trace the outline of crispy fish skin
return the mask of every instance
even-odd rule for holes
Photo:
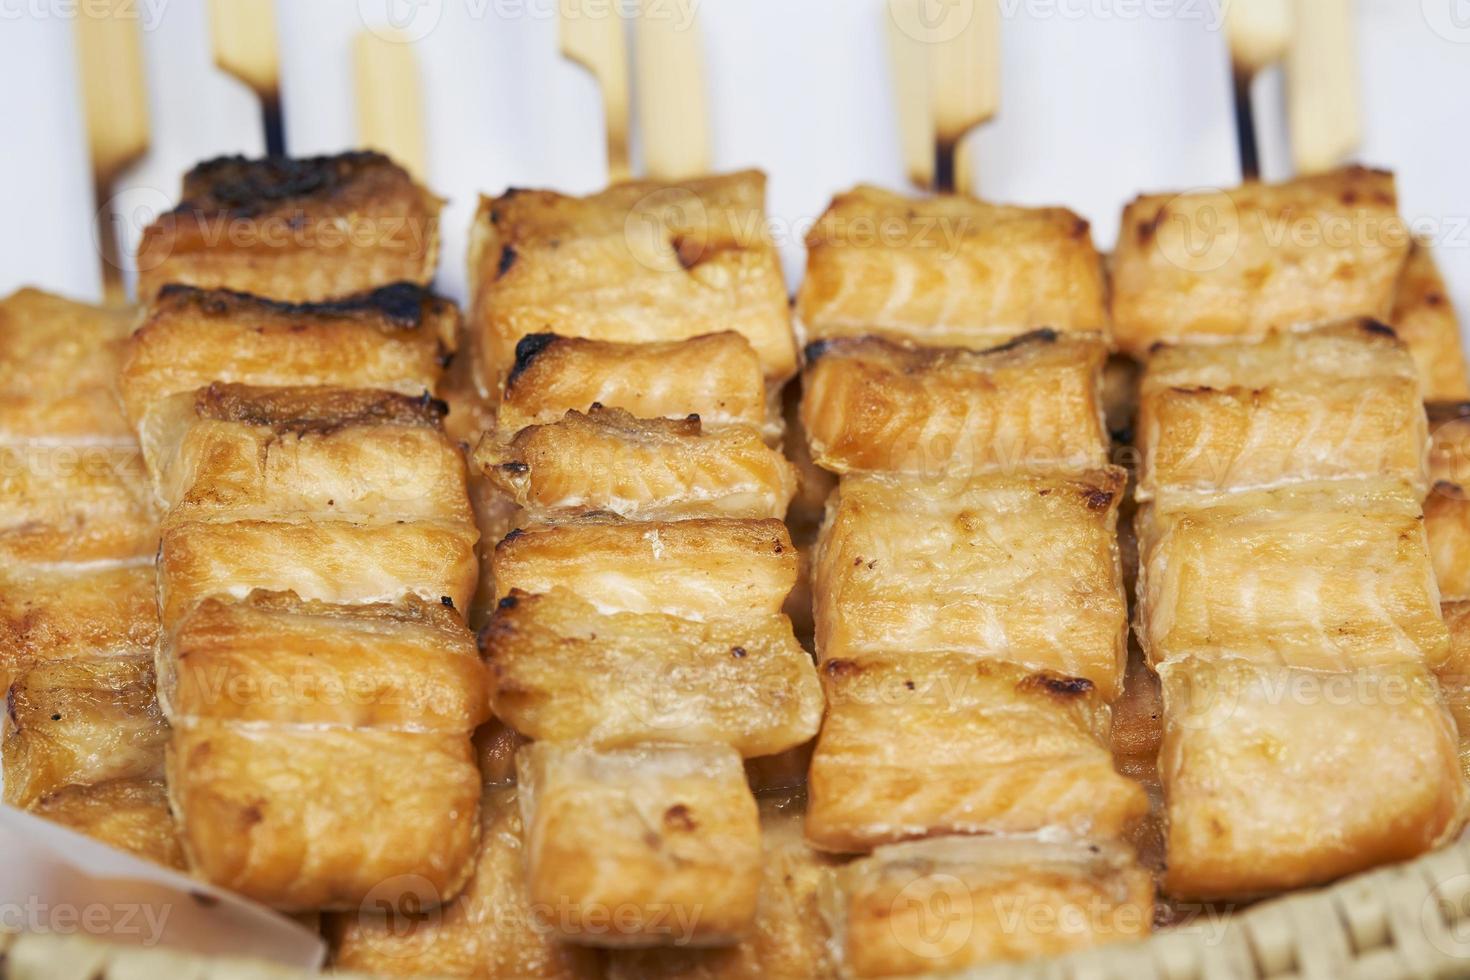
[[[134,436],[117,408],[115,386],[124,344],[134,324],[135,312],[127,309],[109,309],[78,303],[31,288],[23,288],[0,300],[0,443],[30,441],[130,444]]]
[[[108,845],[181,872],[187,867],[167,798],[163,780],[156,778],[132,778],[91,785],[70,785],[55,791],[31,807],[31,812]]]
[[[1194,348],[1168,348],[1156,352],[1142,383],[1136,441],[1142,453],[1137,500],[1187,500],[1226,492],[1272,488],[1288,484],[1392,477],[1423,489],[1428,434],[1417,371],[1406,349],[1387,328],[1370,321],[1354,321],[1294,334],[1274,334],[1261,341]]]
[[[323,519],[473,521],[463,455],[442,431],[443,403],[384,391],[308,388],[267,388],[215,383],[195,392],[176,394],[157,406],[141,433],[159,494],[173,521],[298,514]]]
[[[595,980],[603,975],[598,951],[561,942],[546,934],[527,894],[522,826],[515,788],[487,790],[482,800],[480,847],[470,881],[453,901],[426,915],[397,904],[388,909],[372,908],[330,916],[324,925],[333,949],[332,961],[335,968],[379,975],[413,976],[510,977],[543,980]]]
[[[10,563],[35,564],[124,560],[149,555],[157,545],[157,521],[141,457],[135,444],[73,445],[0,445],[0,555]]]
[[[515,589],[538,595],[560,586],[592,603],[600,612],[660,613],[692,620],[762,616],[778,613],[797,582],[800,560],[786,527],[780,520],[695,519],[659,522],[641,522],[588,518],[560,524],[515,530],[495,546],[491,568],[497,602]]]
[[[587,411],[593,404],[622,409],[639,418],[683,418],[696,413],[706,425],[744,424],[759,429],[767,426],[768,403],[761,362],[747,340],[740,333],[725,331],[680,340],[631,343],[560,336],[552,333],[528,334],[517,343],[514,364],[508,376],[497,416],[497,428],[504,439],[531,425],[555,423],[569,411]]]
[[[1400,277],[1389,322],[1408,347],[1419,371],[1426,401],[1454,401],[1470,399],[1470,381],[1456,313],[1428,242],[1417,239],[1412,246]]]
[[[807,840],[821,849],[856,854],[902,840],[957,833],[999,834],[1057,830],[1092,840],[1117,839],[1148,811],[1143,788],[1116,773],[1108,746],[1109,711],[1093,685],[1086,680],[1036,673],[1008,664],[951,654],[910,651],[869,655],[858,660],[827,660],[822,669],[829,709],[809,770]]]
[[[866,185],[838,195],[807,237],[808,269],[797,299],[796,314],[807,341],[872,334],[927,345],[987,348],[1039,328],[1106,333],[1108,328],[1102,261],[1092,243],[1089,223],[1067,209],[1001,206],[957,195],[915,199]]]
[[[154,697],[154,671],[151,659],[117,657],[90,661],[59,661],[39,664],[19,674],[10,685],[6,697],[3,754],[5,801],[15,807],[30,808],[58,787],[94,785],[114,780],[162,778],[163,749],[169,731]]]
[[[1161,665],[1166,720],[1160,762],[1167,804],[1167,892],[1180,898],[1238,898],[1320,884],[1365,868],[1416,857],[1453,837],[1463,824],[1470,795],[1460,771],[1454,722],[1442,702],[1433,676],[1418,665],[1391,665],[1336,675],[1208,657],[1190,657]]]
[[[658,613],[602,613],[572,593],[560,587],[543,596],[511,591],[480,636],[495,682],[493,701],[496,716],[532,739],[626,747],[649,741],[729,744],[747,758],[781,753],[813,738],[821,723],[824,698],[810,656],[796,642],[789,619],[779,614],[700,623]]]
[[[795,471],[780,453],[766,445],[757,431],[744,426],[703,427],[700,418],[639,420],[623,410],[594,407],[589,413],[569,412],[557,423],[527,427],[505,444],[489,433],[474,451],[472,462],[535,521],[605,511],[628,519],[663,520],[696,517],[767,519],[783,517],[796,489]]]
[[[416,396],[436,387],[456,346],[461,317],[453,303],[416,284],[399,282],[326,303],[289,303],[231,291],[174,285],[166,287],[147,308],[140,326],[129,342],[118,383],[125,408],[135,427],[144,425],[148,411],[164,398],[220,382],[270,387],[312,386],[386,390]]]
[[[1233,495],[1214,506],[1167,513],[1145,506],[1137,514],[1141,561],[1137,615],[1139,641],[1154,666],[1194,654],[1238,657],[1263,664],[1339,671],[1394,663],[1441,664],[1449,648],[1418,498],[1411,488],[1391,483],[1349,491],[1294,488]]]
[[[1023,472],[1097,467],[1107,464],[1109,444],[1097,392],[1106,351],[1101,339],[1042,330],[984,352],[952,348],[915,348],[872,337],[822,340],[807,347],[801,419],[815,463],[832,472],[899,472],[931,477],[988,471]]]
[[[412,888],[431,907],[452,899],[462,888],[472,868],[479,838],[478,803],[482,786],[470,742],[464,734],[245,725],[217,721],[176,719],[167,759],[169,792],[191,868],[205,879],[281,910],[357,909],[371,896],[395,897]]]
[[[676,944],[694,947],[733,944],[748,935],[754,923],[761,878],[762,849],[757,806],[746,782],[739,754],[727,746],[648,744],[634,748],[599,750],[585,746],[535,742],[519,751],[517,762],[521,809],[525,825],[529,893],[533,905],[554,912],[553,934],[586,945],[620,947]]]
[[[148,302],[167,284],[180,283],[207,289],[223,288],[290,301],[317,301],[361,292],[381,284],[402,281],[428,284],[438,264],[440,200],[415,183],[403,169],[379,153],[359,151],[324,157],[247,159],[236,156],[203,161],[184,175],[180,203],[145,229],[138,253],[139,297]]]
[[[817,652],[822,659],[854,660],[873,650],[921,650],[960,653],[1089,680],[1107,700],[1117,695],[1126,659],[1126,610],[1116,532],[1117,510],[1127,477],[1120,468],[1108,467],[1076,475],[987,475],[966,480],[918,482],[906,478],[875,475],[845,477],[829,507],[813,568]]]
[[[1156,342],[1220,342],[1351,317],[1389,318],[1410,242],[1408,229],[1398,214],[1395,182],[1391,173],[1352,167],[1274,185],[1251,183],[1230,190],[1144,195],[1126,206],[1112,266],[1111,312],[1115,339],[1122,350],[1141,359]]]
[[[254,592],[241,601],[209,598],[185,615],[166,640],[171,659],[160,693],[174,717],[250,723],[426,732],[467,733],[488,719],[489,681],[473,641],[457,614],[440,603],[408,598],[392,604],[335,605],[303,601],[289,593]]]
[[[472,294],[468,319],[481,359],[481,377],[496,387],[513,368],[518,341],[551,328],[564,335],[607,341],[641,342],[678,340],[730,329],[746,337],[759,356],[766,378],[775,383],[794,375],[797,362],[788,301],[779,260],[765,220],[765,176],[755,170],[670,183],[642,181],[619,184],[591,197],[575,198],[549,191],[512,189],[499,198],[482,198],[471,232],[469,271]]]
[[[887,846],[842,870],[833,913],[847,968],[853,977],[878,977],[949,972],[980,964],[1056,956],[1083,948],[1141,938],[1151,930],[1154,890],[1152,878],[1122,845],[1000,836],[947,838]]]
[[[187,521],[165,522],[159,549],[159,595],[164,629],[171,629],[188,610],[213,594],[242,598],[254,589],[295,592],[303,599],[337,603],[392,602],[412,595],[432,603],[447,600],[456,609],[467,609],[479,573],[474,547],[478,535],[473,526],[451,522],[359,523],[344,521],[243,520],[224,522]]]

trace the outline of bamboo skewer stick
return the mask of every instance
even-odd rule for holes
[[[74,29],[97,209],[97,239],[101,255],[104,302],[118,306],[127,302],[119,237],[112,198],[114,185],[125,170],[142,158],[149,145],[149,120],[139,26],[131,6],[118,2],[95,2],[81,5]]]
[[[282,156],[286,153],[285,133],[280,91],[280,77],[274,5],[274,0],[210,0],[209,18],[215,64],[222,70],[243,82],[256,93],[261,105],[267,155]]]
[[[656,179],[681,179],[707,173],[711,167],[711,145],[704,62],[694,0],[641,0],[634,26],[636,52],[635,83],[645,173]]]
[[[973,5],[960,4],[944,8],[944,14],[935,21],[925,5],[931,0],[891,0],[889,29],[906,169],[915,185],[942,193],[974,193],[974,168],[966,144],[968,136],[998,113],[1000,97],[1000,10],[996,0],[975,0]]]
[[[609,180],[614,183],[627,180],[631,175],[629,126],[630,119],[627,35],[623,18],[614,10],[608,10],[604,16],[595,16],[587,11],[574,9],[564,0],[560,8],[560,46],[563,56],[580,65],[590,73],[601,91],[605,119]]]
[[[386,153],[420,181],[427,178],[427,145],[423,116],[425,103],[418,64],[411,43],[364,29],[354,41],[354,69],[359,141],[362,146]]]
[[[1225,28],[1230,51],[1235,126],[1243,180],[1257,180],[1260,176],[1260,159],[1257,128],[1252,100],[1252,85],[1259,73],[1285,56],[1292,36],[1292,14],[1289,0],[1229,0],[1225,13]]]
[[[1361,133],[1356,89],[1357,83],[1352,0],[1296,0],[1296,32],[1287,54],[1288,114],[1294,163],[1300,174],[1318,173],[1338,165],[1359,144]]]

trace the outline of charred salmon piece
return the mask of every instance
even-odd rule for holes
[[[631,519],[662,520],[695,517],[760,519],[783,518],[796,489],[796,475],[789,461],[765,443],[757,430],[742,426],[704,427],[700,418],[640,420],[621,410],[595,407],[588,413],[569,412],[557,423],[527,427],[507,443],[487,434],[471,460],[534,521],[605,512]]]
[[[862,185],[837,196],[807,237],[808,269],[797,299],[796,316],[805,341],[870,334],[927,345],[987,348],[1038,329],[1107,333],[1108,326],[1102,261],[1093,244],[1088,222],[1066,209],[1004,206],[955,195],[917,199]]]
[[[739,753],[727,746],[651,744],[620,749],[596,749],[583,745],[535,742],[519,751],[517,766],[521,807],[526,829],[527,876],[531,902],[567,910],[552,927],[552,935],[589,945],[614,947],[731,945],[749,935],[755,923],[762,873],[762,846],[757,805],[747,784]],[[621,909],[609,922],[608,909]]]
[[[167,284],[178,283],[208,289],[226,289],[295,302],[323,300],[362,292],[386,283],[403,281],[426,285],[433,279],[438,261],[440,199],[415,183],[405,170],[378,152],[350,152],[333,156],[254,159],[224,157],[202,162],[184,175],[180,202],[145,229],[138,253],[139,296],[146,304]]]
[[[1388,320],[1412,238],[1399,215],[1393,174],[1359,167],[1348,168],[1278,184],[1249,183],[1233,189],[1144,195],[1124,209],[1118,243],[1112,262],[1111,311],[1115,339],[1122,350],[1142,359],[1156,342],[1210,343],[1245,338],[1353,317]]]
[[[1178,506],[1205,501],[1214,495],[1304,483],[1325,483],[1391,476],[1422,489],[1425,485],[1424,448],[1428,438],[1417,370],[1403,345],[1382,324],[1354,321],[1292,334],[1276,334],[1257,342],[1228,342],[1206,347],[1167,347],[1156,352],[1142,379],[1137,439],[1141,460],[1137,498]]]
[[[1338,673],[1314,672],[1212,657],[1191,657],[1160,666],[1166,719],[1159,764],[1167,806],[1167,892],[1182,899],[1234,899],[1317,885],[1360,870],[1418,856],[1452,838],[1462,828],[1470,796],[1459,765],[1456,729],[1431,673],[1416,665],[1391,665]]]
[[[619,184],[591,197],[577,198],[550,191],[514,189],[497,198],[482,198],[471,232],[469,271],[472,295],[468,318],[486,378],[502,381],[515,365],[517,345],[524,337],[552,330],[565,336],[620,342],[667,342],[728,330],[744,335],[758,355],[766,378],[777,383],[795,374],[797,361],[786,287],[765,214],[765,176],[755,170],[670,183],[641,181]]]
[[[820,659],[858,659],[868,650],[920,650],[959,653],[1088,680],[1109,700],[1119,691],[1126,659],[1126,607],[1116,530],[1117,510],[1127,477],[1121,469],[1110,467],[1074,475],[987,475],[965,479],[928,481],[878,475],[845,477],[829,506],[814,562],[816,645]]]
[[[326,303],[288,303],[226,290],[166,286],[146,309],[141,325],[129,342],[119,382],[125,406],[134,425],[143,427],[150,409],[168,396],[201,388],[215,382],[281,387],[304,386],[379,389],[415,396],[434,391],[455,348],[460,315],[452,303],[413,283],[396,283]]]
[[[1089,947],[1138,939],[1150,933],[1155,895],[1152,877],[1122,844],[1018,836],[948,837],[887,846],[841,870],[833,910],[845,964],[853,977],[878,977],[949,972],[981,964],[1056,956]]]
[[[1109,711],[1094,686],[1086,680],[1032,672],[1013,665],[952,654],[909,651],[901,653],[875,653],[853,660],[828,660],[822,667],[829,708],[810,766],[807,839],[824,850],[852,853],[903,840],[957,833],[1004,834],[1049,830],[1094,840],[1117,839],[1146,813],[1148,804],[1143,788],[1116,773],[1108,745]]]
[[[745,424],[778,437],[779,429],[769,418],[770,409],[760,362],[750,344],[738,333],[724,331],[683,340],[629,343],[540,334],[527,335],[517,343],[515,363],[507,379],[496,423],[502,438],[510,438],[529,425],[554,423],[568,411],[586,411],[594,405],[625,410],[638,418],[684,418],[693,413],[710,425]]]
[[[1412,489],[1396,482],[1347,489],[1293,488],[1232,495],[1215,506],[1168,512],[1147,506],[1139,510],[1140,569],[1137,612],[1141,645],[1154,665],[1195,654],[1239,657],[1258,663],[1338,671],[1397,663],[1440,665],[1449,652],[1418,496]]]
[[[1097,394],[1106,350],[1099,338],[1042,330],[985,352],[953,348],[916,348],[876,338],[842,338],[817,342],[807,347],[801,419],[815,463],[836,473],[893,472],[929,477],[993,471],[1022,472],[1099,467],[1108,461],[1109,440]]]
[[[496,716],[531,739],[625,746],[651,741],[728,744],[748,758],[773,755],[805,743],[816,734],[823,712],[822,692],[810,656],[796,642],[789,619],[779,613],[699,623],[660,613],[600,613],[589,603],[560,587],[543,596],[511,591],[480,635],[494,681],[493,703]]]

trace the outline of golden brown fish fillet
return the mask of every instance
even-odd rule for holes
[[[162,778],[163,747],[169,732],[154,697],[154,671],[151,659],[117,657],[103,660],[50,662],[32,667],[15,677],[6,697],[3,752],[5,802],[28,809],[58,787],[93,785],[115,780]]]
[[[170,285],[149,305],[141,325],[129,343],[119,383],[128,415],[140,427],[149,409],[168,396],[222,382],[267,386],[318,386],[386,390],[415,396],[434,390],[457,343],[460,316],[453,304],[412,283],[397,283],[328,303],[292,304],[225,290],[207,290]]]
[[[1429,457],[1430,490],[1424,505],[1425,525],[1431,555],[1442,599],[1446,601],[1470,600],[1470,492],[1470,403],[1450,403],[1429,406],[1431,441]]]
[[[807,237],[808,269],[797,299],[796,315],[807,341],[872,334],[929,345],[987,348],[1033,330],[1107,332],[1102,262],[1092,243],[1089,223],[1063,208],[1027,208],[992,204],[957,195],[917,199],[862,185],[837,197]]]
[[[1419,370],[1426,401],[1470,400],[1470,384],[1457,316],[1429,244],[1417,239],[1413,244],[1397,285],[1393,310],[1388,321],[1408,347]]]
[[[834,861],[808,847],[802,840],[800,798],[790,795],[761,800],[760,814],[764,856],[756,922],[750,936],[734,946],[718,949],[685,949],[673,947],[613,951],[609,957],[608,980],[767,980],[805,978],[809,980],[834,980],[839,975],[829,925],[821,904]]]
[[[139,297],[150,301],[166,284],[181,283],[207,289],[223,288],[291,301],[313,301],[354,294],[390,282],[430,283],[438,262],[440,200],[414,182],[403,169],[379,153],[358,151],[323,157],[247,159],[236,156],[203,161],[184,175],[180,202],[145,229],[138,253]]]
[[[501,977],[533,980],[593,980],[602,976],[599,952],[555,940],[544,928],[554,910],[532,907],[527,893],[521,819],[515,789],[487,789],[482,801],[480,846],[469,882],[453,902],[426,912],[409,903],[367,908],[328,917],[326,924],[334,967],[382,976]]]
[[[1106,351],[1099,338],[1043,330],[1020,337],[1004,346],[979,352],[955,348],[913,348],[874,338],[845,338],[818,342],[807,347],[801,420],[816,464],[834,472],[900,472],[930,478],[986,471],[1014,473],[1097,467],[1108,463],[1108,437],[1097,392]]]
[[[1213,507],[1167,513],[1145,506],[1138,514],[1141,562],[1137,615],[1141,645],[1154,665],[1191,655],[1236,656],[1258,663],[1326,670],[1344,670],[1396,663],[1439,665],[1447,654],[1448,643],[1417,496],[1399,483],[1338,490],[1287,489],[1232,495]]]
[[[171,523],[186,519],[217,520],[297,514],[325,520],[436,520],[472,523],[473,517],[466,489],[466,466],[463,455],[441,430],[445,406],[427,396],[411,397],[390,392],[325,388],[265,388],[216,383],[192,392],[176,394],[158,403],[142,430],[143,449]]]
[[[1117,507],[1126,482],[1124,470],[1109,467],[1077,475],[990,475],[964,480],[925,482],[878,475],[845,477],[830,507],[813,569],[817,650],[822,659],[858,660],[871,651],[918,650],[959,653],[1089,680],[1107,700],[1117,695],[1125,663],[1126,610],[1116,534]]]
[[[109,443],[88,445],[0,444],[0,558],[9,563],[99,562],[144,557],[156,550],[157,522],[144,469],[136,444]]]
[[[459,611],[467,608],[479,572],[474,550],[477,533],[471,523],[443,522],[365,522],[289,520],[191,521],[169,522],[164,526],[159,554],[159,598],[165,630],[173,627],[188,610],[213,594],[242,598],[255,589],[296,592],[303,599],[337,603],[393,602],[412,596],[431,602],[446,602]]]
[[[1145,937],[1152,927],[1154,890],[1152,878],[1122,845],[1001,836],[997,837],[952,837],[888,846],[842,870],[833,909],[848,974],[860,978],[949,972],[980,964],[1055,956],[1084,948]]]
[[[186,615],[165,639],[169,662],[159,692],[173,717],[271,725],[468,733],[488,719],[488,678],[474,642],[459,616],[440,603],[408,598],[392,604],[333,605],[303,601],[289,593],[253,592],[242,600],[207,599]]]
[[[0,300],[0,443],[34,440],[46,442],[132,442],[132,433],[117,407],[115,387],[124,344],[134,324],[135,314],[132,309],[108,309],[72,301],[27,287]]]
[[[639,418],[683,418],[695,413],[707,425],[744,424],[779,436],[779,426],[767,419],[770,411],[760,360],[744,336],[730,331],[674,341],[627,343],[559,336],[551,333],[529,334],[516,343],[515,363],[507,379],[496,423],[503,439],[532,424],[553,424],[570,411],[586,411],[594,404],[625,410]]]
[[[795,471],[779,452],[766,445],[757,431],[745,426],[704,427],[697,417],[681,420],[640,420],[619,409],[593,408],[589,413],[569,412],[555,424],[530,426],[503,444],[492,433],[484,437],[471,460],[534,521],[604,511],[630,519],[663,520],[696,517],[766,519],[783,517],[796,489]]]
[[[520,751],[517,763],[521,807],[526,829],[526,854],[530,901],[555,912],[551,934],[587,945],[617,947],[677,944],[696,947],[733,944],[749,934],[754,924],[761,878],[762,851],[757,806],[747,785],[739,754],[727,746],[651,744],[633,748],[598,751],[585,746],[535,742]]]
[[[158,633],[155,569],[150,556],[124,562],[101,564],[14,565],[0,570],[0,691],[9,686],[11,674],[37,662],[120,657],[150,658]]]
[[[453,899],[470,875],[478,845],[480,778],[468,734],[272,726],[175,719],[167,772],[170,796],[192,870],[205,879],[281,910],[356,909],[375,897],[393,902],[410,890],[432,905]]]
[[[1445,663],[1436,672],[1442,694],[1453,718],[1459,735],[1459,751],[1462,771],[1470,777],[1470,601],[1444,602],[1442,610],[1451,639],[1451,652]]]
[[[1427,431],[1416,368],[1407,352],[1385,327],[1362,321],[1296,334],[1276,334],[1258,343],[1228,343],[1210,347],[1167,348],[1155,354],[1143,381],[1137,435],[1141,458],[1137,498],[1178,505],[1228,491],[1267,489],[1292,484],[1393,477],[1423,490]]]
[[[95,785],[72,785],[56,791],[33,806],[30,812],[108,845],[170,868],[185,870],[186,864],[162,779],[123,779]]]
[[[800,561],[786,528],[779,520],[700,519],[659,522],[627,522],[616,519],[586,518],[562,524],[513,531],[495,547],[491,569],[497,601],[516,589],[535,594],[563,587],[591,603],[601,612],[660,613],[692,620],[764,616],[777,613],[796,584]]]
[[[906,649],[888,654],[871,653],[859,660],[828,660],[823,667],[829,710],[811,764],[806,832],[814,846],[837,852],[865,852],[880,844],[953,833],[1022,833],[1049,829],[1095,840],[1117,838],[1148,811],[1142,788],[1117,774],[1108,745],[1109,710],[1090,682],[1034,672],[1008,664]]]
[[[482,361],[482,381],[497,386],[514,366],[516,344],[524,337],[552,329],[561,335],[622,342],[674,341],[728,329],[744,335],[758,354],[766,377],[777,382],[793,375],[797,365],[786,288],[765,215],[765,176],[757,171],[747,171],[674,183],[643,181],[618,184],[592,197],[578,198],[547,191],[513,189],[497,199],[482,198],[471,234],[469,272],[472,291],[469,319]]]
[[[1410,242],[1408,229],[1398,214],[1393,174],[1351,166],[1337,171],[1274,185],[1251,183],[1230,190],[1143,195],[1126,206],[1112,266],[1111,312],[1114,336],[1120,348],[1140,358],[1158,341],[1215,342],[1352,317],[1389,318]]]
[[[1319,884],[1370,867],[1415,857],[1450,839],[1462,826],[1470,796],[1458,765],[1456,730],[1432,675],[1419,666],[1401,664],[1333,674],[1194,657],[1161,665],[1166,728],[1159,762],[1167,801],[1167,891],[1179,898],[1237,898]]]
[[[621,747],[649,741],[728,744],[747,757],[772,755],[805,743],[816,734],[823,713],[822,691],[809,655],[796,642],[789,619],[777,613],[700,623],[660,613],[600,613],[591,604],[561,587],[543,596],[514,591],[500,601],[498,611],[480,636],[494,679],[493,704],[496,716],[530,738]]]

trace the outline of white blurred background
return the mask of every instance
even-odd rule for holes
[[[1238,180],[1220,0],[999,0],[1003,27],[1003,109],[978,139],[979,190],[995,201],[1068,205],[1093,221],[1099,247],[1111,249],[1121,206],[1139,191],[1231,184]],[[465,236],[477,195],[515,185],[590,192],[606,179],[600,103],[592,78],[557,54],[556,0],[277,0],[287,137],[293,155],[338,151],[356,143],[350,48],[355,33],[394,22],[414,36],[426,97],[430,186],[448,199],[440,288],[462,299]],[[903,187],[887,45],[885,0],[701,0],[697,5],[707,62],[716,167],[760,166],[771,175],[771,213],[793,287],[803,264],[801,238],[833,193],[860,181]],[[1357,159],[1398,171],[1404,214],[1434,240],[1462,317],[1470,304],[1470,0],[1357,0],[1357,44],[1364,137]],[[0,242],[0,295],[28,283],[87,300],[101,294],[91,228],[94,208],[78,99],[71,19],[80,0],[0,0],[0,210],[9,222]],[[121,210],[139,224],[176,197],[180,175],[194,161],[224,153],[262,153],[257,103],[247,89],[212,66],[203,0],[134,0],[143,27],[152,118],[152,151],[126,178]],[[1261,79],[1256,100],[1266,178],[1286,177],[1290,167],[1278,72]]]

